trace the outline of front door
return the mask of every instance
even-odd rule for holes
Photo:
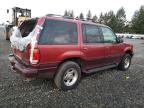
[[[122,44],[117,42],[117,38],[115,34],[114,34],[110,28],[106,27],[101,27],[101,31],[103,35],[104,39],[105,53],[106,57],[105,55],[105,63],[108,64],[113,64],[118,62],[119,61],[122,54],[120,53],[122,52],[121,49],[122,51],[121,46]]]
[[[105,49],[104,44],[102,42],[103,39],[101,35],[100,34],[99,28],[95,25],[85,24],[82,25],[83,35],[83,40],[82,51],[84,55],[84,69],[87,70],[92,69],[98,67],[100,67],[104,65]]]

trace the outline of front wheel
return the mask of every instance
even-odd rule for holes
[[[122,58],[120,63],[118,67],[119,69],[123,71],[128,70],[131,64],[131,58],[130,54],[125,54]]]
[[[54,79],[54,81],[56,85],[59,89],[65,90],[69,90],[74,88],[77,87],[78,84],[80,80],[81,76],[81,71],[80,67],[77,63],[70,61],[66,61],[68,62],[65,62],[60,66],[56,75]]]

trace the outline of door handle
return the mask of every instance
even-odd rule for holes
[[[86,46],[85,48],[84,46],[83,50],[87,50]]]
[[[107,46],[104,48],[108,48],[107,49],[111,47]]]

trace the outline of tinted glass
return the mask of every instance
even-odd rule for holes
[[[115,43],[116,41],[116,37],[112,31],[108,28],[104,27],[100,27],[102,28],[102,33],[104,37],[104,42],[107,43]]]
[[[46,23],[45,21],[44,27],[41,33],[40,40],[40,42],[38,43],[43,44],[72,44],[77,43],[78,38],[76,37],[78,37],[77,34],[77,28],[75,23],[67,22],[63,21],[51,20],[46,20]]]
[[[99,30],[97,26],[93,25],[89,25],[85,24],[84,26],[83,24],[83,31],[84,43],[100,43],[101,42],[101,38]]]

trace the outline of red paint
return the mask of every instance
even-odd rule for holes
[[[128,44],[123,43],[111,44],[102,43],[90,44],[83,44],[82,28],[81,25],[83,23],[91,24],[95,25],[94,23],[81,21],[70,19],[59,18],[47,17],[43,17],[38,19],[37,25],[43,26],[45,19],[51,19],[64,21],[73,22],[77,24],[78,38],[78,44],[76,45],[40,45],[38,44],[34,47],[38,49],[35,51],[34,52],[33,59],[35,59],[39,61],[36,65],[30,64],[30,52],[31,48],[29,45],[24,52],[20,52],[19,50],[14,49],[13,52],[16,59],[12,61],[10,60],[11,63],[16,64],[16,66],[17,70],[21,71],[22,74],[28,74],[28,78],[32,73],[39,75],[38,76],[41,74],[45,74],[40,76],[42,76],[47,77],[44,75],[48,75],[50,74],[53,76],[58,68],[59,64],[65,60],[73,58],[79,58],[81,61],[81,67],[83,72],[88,72],[86,71],[92,68],[99,67],[109,64],[114,63],[118,64],[119,63],[122,56],[128,51],[133,54],[133,46]]]

